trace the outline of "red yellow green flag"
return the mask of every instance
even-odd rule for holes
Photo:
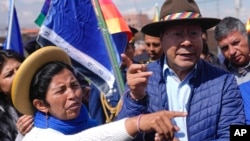
[[[125,32],[127,34],[128,40],[129,41],[132,37],[132,33],[129,28],[127,24],[120,13],[116,7],[113,3],[112,0],[99,0],[99,2],[103,15],[104,18],[107,25],[108,29],[111,35],[112,34],[116,33]]]

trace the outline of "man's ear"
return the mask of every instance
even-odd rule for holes
[[[49,109],[48,111],[48,108],[44,102],[40,100],[36,99],[33,100],[33,105],[40,111],[45,112],[43,113],[48,113]]]

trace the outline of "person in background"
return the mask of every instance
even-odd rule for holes
[[[129,27],[132,33],[132,39],[127,43],[127,47],[125,48],[125,52],[124,52],[132,61],[135,53],[135,44],[134,46],[135,42],[135,36],[138,32],[139,31],[135,28],[130,26]]]
[[[144,35],[144,39],[146,46],[146,50],[149,56],[149,59],[147,63],[155,61],[159,59],[161,58],[159,57],[161,57],[163,53],[163,49],[161,45],[161,42],[159,37],[151,36],[146,34]]]
[[[206,40],[203,39],[203,48],[201,53],[200,58],[203,59],[208,62],[218,67],[226,70],[225,66],[222,64],[220,62],[217,56],[210,52],[209,49],[208,45]]]
[[[17,112],[12,103],[11,98],[11,88],[13,79],[17,71],[24,59],[24,57],[12,50],[6,50],[2,48],[0,50],[0,126],[1,124],[0,131],[0,140],[3,141],[13,141],[17,138],[18,132],[16,125],[17,118],[22,115],[21,114]],[[29,119],[31,117],[29,116],[23,116],[21,117]]]
[[[201,53],[200,58],[205,60],[209,62],[210,62],[210,53],[209,55],[210,51],[209,53],[209,48],[207,43],[206,40],[203,39],[203,48]]]
[[[241,90],[241,94],[243,99],[244,104],[244,108],[246,116],[246,123],[250,125],[250,99],[249,90],[247,90],[243,87],[249,87],[250,81],[250,43],[248,38],[247,29],[246,31],[245,26],[239,19],[232,17],[226,17],[222,19],[222,20],[216,27],[214,32],[215,34],[215,40],[216,40],[221,51],[225,59],[225,65],[230,72],[234,75]]]
[[[214,65],[223,69],[226,69],[224,65],[222,65],[224,64],[220,62],[219,57],[214,54],[215,53],[210,52],[210,48],[208,44],[208,34],[207,30],[202,30],[202,31],[203,47],[202,52],[200,57],[205,60]]]
[[[129,41],[128,42],[124,52],[125,55],[126,53],[126,56],[132,61],[130,62],[139,63],[134,59],[135,49],[135,36],[138,32],[139,31],[135,28],[130,26],[129,27],[132,33],[132,39]],[[122,59],[120,66],[121,73],[125,83],[126,83],[126,74],[127,68],[126,64]]]
[[[144,41],[146,46],[146,51],[141,54],[134,57],[133,59],[140,64],[147,64],[151,62],[155,61],[159,59],[163,53],[163,51],[160,40],[160,37],[147,35],[148,34],[144,34],[143,37],[144,37]]]
[[[36,38],[37,40],[37,37],[33,37],[31,38],[24,43],[24,47],[25,51],[29,54],[28,55],[32,53],[38,49],[42,47],[37,43]]]
[[[171,118],[172,124],[178,126],[180,130],[175,131],[174,138],[183,141],[225,140],[229,140],[230,125],[234,124],[241,125],[245,125],[245,117],[242,98],[235,78],[231,73],[210,64],[199,57],[202,51],[202,31],[216,26],[220,21],[220,19],[202,17],[198,6],[194,0],[166,0],[161,7],[160,17],[160,21],[148,24],[142,28],[142,32],[149,35],[160,37],[162,46],[165,54],[157,61],[147,64],[133,64],[128,68],[127,75],[127,88],[123,97],[123,104],[121,110],[118,115],[118,119],[134,116],[142,114],[156,112],[162,110],[171,111],[187,112],[187,116]],[[143,138],[149,140],[154,138],[154,133],[150,134],[141,134],[136,137]]]
[[[134,44],[135,48],[134,57],[140,55],[144,53],[146,53],[146,45],[144,41],[145,40],[137,40],[137,42],[136,40]]]
[[[20,113],[34,115],[34,128],[24,136],[23,141],[34,141],[55,140],[66,141],[75,140],[94,141],[131,140],[136,136],[138,132],[146,132],[155,131],[156,135],[155,139],[156,141],[172,139],[174,130],[178,130],[178,127],[172,125],[170,119],[176,116],[185,116],[186,112],[177,112],[169,114],[170,113],[164,110],[159,112],[131,118],[127,118],[97,127],[93,127],[97,123],[90,119],[86,108],[82,103],[82,89],[74,70],[71,66],[71,61],[69,56],[63,50],[58,47],[49,46],[39,49],[26,58],[18,70],[13,82],[12,89],[12,100],[14,105]],[[45,59],[44,56],[48,56]]]

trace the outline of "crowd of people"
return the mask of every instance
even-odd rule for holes
[[[73,140],[95,141],[100,140],[162,141],[166,140],[177,141],[230,140],[230,125],[250,125],[250,119],[250,43],[249,34],[243,22],[234,17],[225,17],[221,19],[208,17],[203,17],[198,6],[194,0],[166,0],[161,7],[160,21],[150,23],[142,27],[141,31],[130,27],[134,37],[139,31],[143,34],[143,40],[136,41],[133,37],[127,44],[125,51],[121,54],[122,60],[120,68],[125,84],[125,89],[122,97],[116,93],[107,98],[110,105],[120,107],[113,119],[107,121],[101,99],[100,91],[88,80],[77,73],[68,54],[58,47],[52,46],[41,47],[33,40],[24,46],[29,55],[25,58],[13,50],[0,49],[0,140],[6,141]],[[210,52],[207,40],[207,30],[214,28],[214,37],[225,61],[221,64],[216,55]]]

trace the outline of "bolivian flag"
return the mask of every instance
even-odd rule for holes
[[[132,37],[132,33],[129,28],[127,24],[116,7],[113,3],[112,0],[99,0],[99,2],[103,15],[109,31],[111,35],[112,34],[124,32],[127,34],[128,40],[129,41]]]

